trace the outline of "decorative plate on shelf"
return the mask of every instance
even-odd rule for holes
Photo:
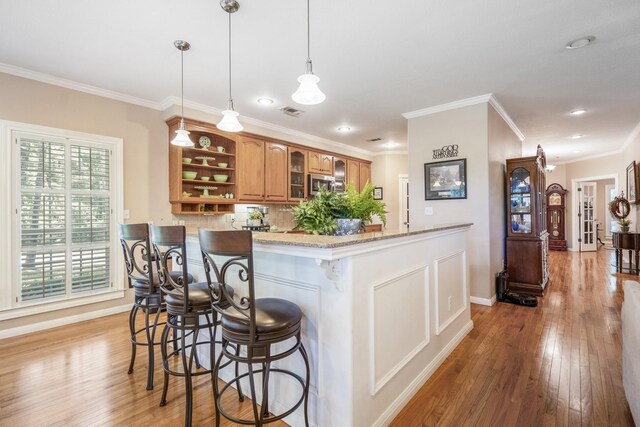
[[[199,139],[199,144],[203,149],[207,150],[211,145],[211,140],[206,136],[201,136]]]

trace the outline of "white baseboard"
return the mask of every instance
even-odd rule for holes
[[[474,304],[482,305],[487,306],[491,306],[495,304],[496,302],[496,295],[493,295],[490,299],[477,297],[473,296],[470,297],[470,302]]]
[[[0,339],[8,338],[25,334],[44,330],[52,328],[80,322],[106,316],[123,312],[130,311],[132,307],[132,304],[127,304],[94,311],[60,318],[42,322],[26,325],[4,330],[0,330]]]
[[[394,418],[426,382],[430,377],[473,328],[473,321],[470,320],[456,335],[409,385],[395,400],[387,409],[372,425],[372,427],[381,427],[389,425]]]

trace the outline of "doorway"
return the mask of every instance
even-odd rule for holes
[[[399,231],[408,231],[409,227],[409,182],[408,175],[401,174],[403,175],[399,175],[399,205],[400,209],[399,220]]]
[[[567,198],[567,227],[569,250],[575,251],[595,251],[600,245],[599,238],[606,238],[607,230],[610,234],[611,222],[607,215],[608,209],[607,201],[611,192],[615,195],[618,188],[618,174],[613,174],[572,179],[570,192]],[[613,191],[605,190],[605,186],[613,186]],[[607,209],[603,208],[607,205]]]
[[[615,184],[606,184],[604,194],[605,194],[604,203],[605,220],[604,229],[604,236],[606,240],[610,240],[612,237],[612,233],[616,228],[616,220],[613,219],[609,210],[609,205],[615,198],[617,193]]]

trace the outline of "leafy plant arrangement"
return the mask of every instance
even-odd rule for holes
[[[263,219],[263,213],[259,210],[253,210],[248,213],[248,219],[253,220],[258,220]]]
[[[618,221],[618,224],[623,227],[629,227],[632,222],[631,220],[627,219],[622,219]]]
[[[327,235],[336,234],[338,227],[337,218],[344,218],[360,219],[364,221],[371,221],[374,215],[378,215],[386,226],[386,216],[385,205],[380,201],[373,199],[374,185],[368,182],[363,191],[359,193],[352,184],[348,184],[344,193],[320,190],[313,199],[300,203],[292,209],[294,218],[297,224],[295,229],[302,229],[309,233]]]

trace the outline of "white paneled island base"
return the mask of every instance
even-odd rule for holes
[[[472,328],[470,319],[467,252],[467,232],[472,224],[454,224],[424,230],[400,233],[383,232],[341,237],[266,233],[254,233],[254,262],[257,297],[280,297],[298,304],[303,312],[303,342],[309,354],[311,367],[311,386],[309,398],[309,417],[311,426],[386,426]],[[270,409],[276,414],[288,408],[300,396],[300,385],[289,378],[276,375],[270,379]],[[188,239],[188,263],[190,271],[200,282],[205,280],[197,237],[191,234]],[[279,367],[292,370],[304,377],[304,365],[298,353],[280,362]],[[284,420],[291,426],[304,426],[302,407]],[[208,365],[208,354],[201,348],[199,355],[204,365]],[[222,380],[229,379],[230,371],[221,373]],[[243,390],[248,393],[248,384],[243,384]]]

